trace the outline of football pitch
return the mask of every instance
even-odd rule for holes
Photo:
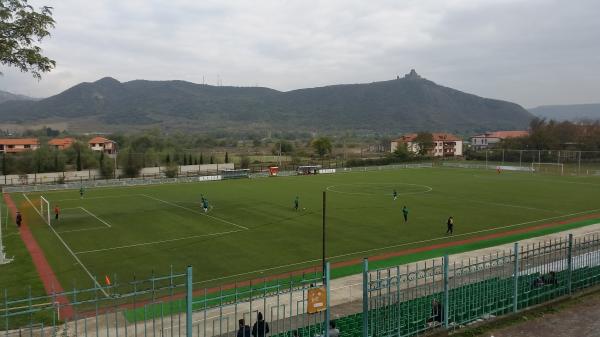
[[[54,272],[63,286],[91,287],[106,275],[124,280],[167,274],[172,269],[182,271],[187,264],[194,266],[194,280],[210,285],[293,271],[319,265],[322,252],[322,192],[327,191],[327,256],[334,261],[342,261],[470,238],[600,213],[600,177],[564,177],[523,173],[445,168],[412,169],[234,180],[143,186],[87,189],[82,199],[76,189],[39,193],[13,193],[11,197],[19,208]],[[61,209],[60,219],[48,226],[39,213],[40,195]],[[446,237],[446,221],[449,216],[455,217],[454,235]],[[211,207],[207,214],[201,209],[201,194],[208,199]],[[403,221],[402,208],[405,204],[409,210],[408,223]],[[300,208],[294,211],[294,200],[298,195]],[[396,201],[391,194],[395,189],[399,195]]]

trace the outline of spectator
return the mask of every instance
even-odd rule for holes
[[[328,333],[329,337],[339,337],[340,333],[339,329],[336,328],[336,325],[334,320],[330,320],[329,325]],[[317,337],[324,337],[326,336],[320,335]]]
[[[533,288],[537,288],[543,286],[545,284],[544,279],[540,276],[539,276],[535,278],[533,282]]]
[[[434,298],[432,302],[431,322],[435,323],[442,323],[443,315],[443,309],[440,301],[439,300]]]
[[[331,320],[329,323],[329,329],[328,333],[329,337],[339,337],[340,333],[339,329],[336,328],[336,325],[334,320]]]
[[[239,329],[237,333],[237,337],[250,337],[251,333],[251,330],[249,326],[247,325],[245,325],[245,321],[244,319],[240,319],[239,322]]]
[[[558,280],[554,271],[550,271],[544,278],[544,284],[557,285],[558,285]]]
[[[252,336],[255,337],[265,337],[269,332],[270,331],[268,323],[264,321],[262,312],[258,312],[257,317],[257,322],[253,325],[252,332]]]

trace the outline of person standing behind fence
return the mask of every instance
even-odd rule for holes
[[[257,322],[253,325],[252,332],[252,336],[255,337],[265,337],[269,332],[270,331],[268,323],[264,321],[262,312],[258,312],[257,317]]]
[[[19,229],[21,226],[22,220],[22,216],[20,212],[18,211],[17,210],[16,217],[16,224]]]
[[[446,234],[453,234],[453,229],[454,223],[453,218],[454,217],[450,216],[447,221],[447,229]]]
[[[240,319],[239,322],[239,328],[237,333],[237,337],[250,337],[251,333],[251,330],[249,326],[247,325],[245,325],[245,321],[244,319]]]

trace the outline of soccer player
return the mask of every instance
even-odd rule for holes
[[[84,194],[85,190],[83,186],[83,184],[80,188],[79,192],[80,194],[80,198],[83,199]]]
[[[404,205],[402,211],[404,219],[405,224],[408,220],[408,215],[409,211],[406,205]]]
[[[299,198],[300,197],[296,196],[294,202],[294,209],[297,211],[299,208]]]
[[[60,209],[58,205],[56,205],[54,209],[55,216],[55,220],[58,220],[59,219]]]
[[[19,229],[21,226],[22,220],[22,216],[20,212],[18,211],[17,210],[16,217],[16,224]]]
[[[207,213],[209,208],[209,204],[208,199],[205,198],[204,197],[202,202],[203,204],[203,209],[205,213]]]
[[[453,218],[454,217],[450,216],[447,221],[447,229],[446,234],[448,234],[452,235],[453,233],[453,227],[454,223]]]
[[[395,188],[393,191],[393,200],[397,200],[398,193],[397,192]]]
[[[500,174],[501,173],[501,169],[498,165],[497,170],[497,174]]]

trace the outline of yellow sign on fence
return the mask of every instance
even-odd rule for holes
[[[326,310],[326,299],[327,297],[325,287],[319,288],[312,288],[308,290],[308,306],[307,313],[311,314],[319,312]]]

